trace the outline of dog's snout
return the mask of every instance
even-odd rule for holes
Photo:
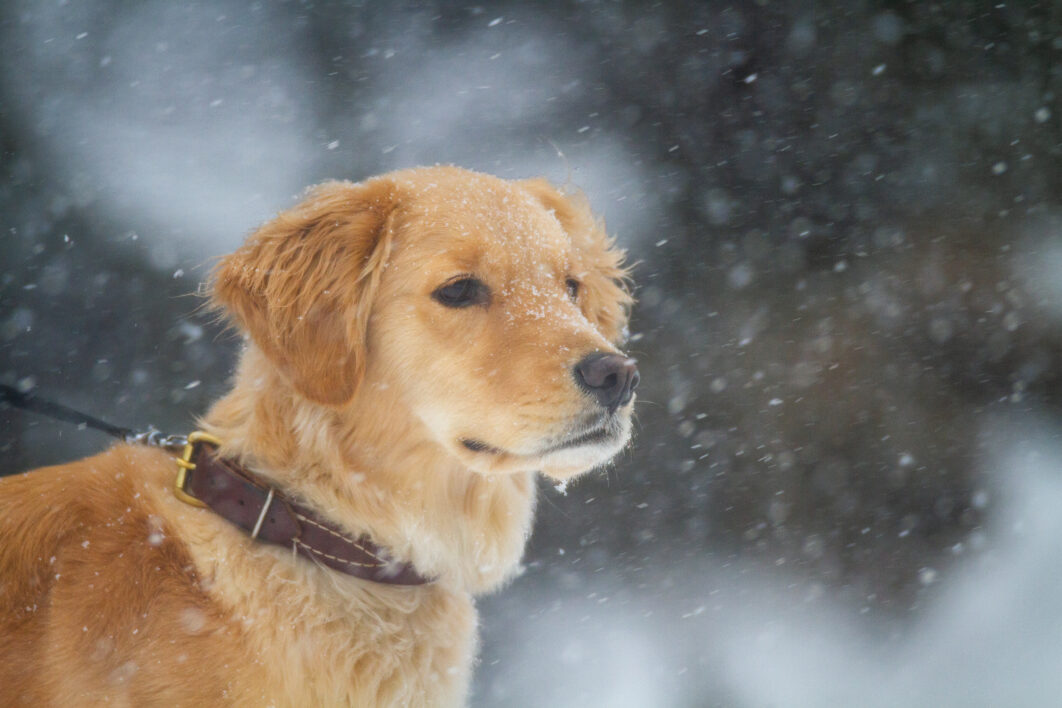
[[[640,380],[636,360],[619,354],[596,352],[583,358],[574,366],[574,375],[577,382],[584,390],[593,395],[602,406],[612,411],[629,402]]]

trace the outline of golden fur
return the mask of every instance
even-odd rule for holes
[[[453,705],[464,702],[476,648],[475,594],[494,589],[514,575],[532,523],[535,470],[562,480],[605,462],[627,443],[631,404],[612,416],[613,435],[607,441],[567,448],[556,444],[587,428],[595,407],[571,376],[574,364],[592,351],[616,352],[630,302],[619,253],[579,197],[564,195],[542,180],[509,182],[455,168],[435,167],[394,173],[362,183],[328,182],[259,230],[214,269],[213,299],[249,337],[231,391],[204,416],[202,427],[224,441],[222,451],[355,534],[365,533],[436,582],[418,587],[379,585],[330,571],[278,547],[259,543],[208,510],[188,506],[172,496],[173,456],[158,450],[122,444],[92,458],[0,480],[0,706]],[[449,309],[432,298],[435,288],[462,275],[474,275],[492,288],[489,305]],[[460,443],[468,438],[490,443],[478,451]],[[565,280],[580,282],[574,299]]]

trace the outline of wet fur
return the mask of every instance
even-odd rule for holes
[[[209,511],[183,505],[170,492],[175,467],[170,454],[122,444],[92,458],[0,480],[0,706],[158,705],[163,706],[458,705],[464,702],[477,645],[473,595],[497,588],[515,574],[532,521],[535,470],[562,480],[607,461],[629,437],[629,407],[612,421],[616,438],[604,446],[556,451],[551,446],[594,416],[592,402],[572,383],[571,366],[590,351],[616,351],[630,303],[621,258],[579,196],[564,195],[542,180],[508,182],[454,168],[426,168],[387,175],[362,183],[327,183],[253,234],[241,249],[220,261],[212,281],[214,302],[249,338],[231,389],[204,417],[202,427],[224,440],[223,451],[356,534],[365,533],[437,581],[422,587],[382,586],[336,573],[276,547],[259,544]],[[448,277],[467,270],[485,278],[495,290],[490,308],[450,310],[431,300],[431,290]],[[459,442],[470,435],[488,439],[497,452],[474,452]],[[565,277],[581,282],[578,301],[567,299]]]

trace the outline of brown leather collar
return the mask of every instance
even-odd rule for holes
[[[367,580],[394,585],[421,585],[432,581],[418,574],[412,564],[393,561],[384,550],[366,538],[354,539],[346,532],[264,482],[235,462],[218,456],[212,438],[208,443],[209,435],[190,436],[183,459],[177,462],[186,471],[178,477],[177,496],[188,503],[206,507],[250,534],[253,539],[283,546],[337,571]]]

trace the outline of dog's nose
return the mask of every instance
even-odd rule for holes
[[[575,379],[582,388],[593,395],[601,405],[612,411],[629,402],[640,380],[636,360],[622,355],[602,352],[595,352],[585,357],[574,366]]]

